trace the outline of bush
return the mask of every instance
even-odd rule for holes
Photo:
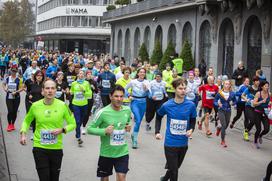
[[[181,57],[183,60],[183,69],[187,71],[192,70],[195,66],[192,54],[191,47],[188,41],[186,40],[185,41],[180,55],[180,59]]]
[[[130,0],[116,0],[115,3],[117,5],[123,5],[121,6],[126,5],[130,4]]]
[[[162,54],[162,48],[160,42],[161,41],[156,40],[154,49],[153,50],[151,58],[151,62],[149,63],[154,64],[159,64],[161,60],[163,55]]]
[[[171,56],[173,56],[174,57],[176,53],[175,50],[175,48],[171,40],[168,44],[168,45],[164,53],[161,61],[159,65],[159,69],[162,71],[166,68],[166,64],[169,63],[171,64],[172,59]]]
[[[108,5],[106,9],[107,9],[107,11],[113,10],[117,8],[116,7],[115,5]]]
[[[143,42],[140,48],[138,57],[140,57],[141,61],[149,61],[149,55],[147,51],[147,49],[144,43]]]

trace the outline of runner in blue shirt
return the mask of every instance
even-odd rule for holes
[[[178,181],[178,171],[183,161],[188,148],[188,139],[192,134],[195,127],[196,117],[197,116],[195,104],[192,102],[185,99],[186,91],[186,82],[182,79],[178,78],[171,83],[175,90],[175,98],[169,100],[161,106],[161,107],[157,112],[159,116],[155,119],[162,119],[163,115],[167,115],[167,120],[164,146],[166,161],[167,161],[166,166],[167,171],[165,176],[161,177],[161,181],[166,181],[170,179],[172,181]]]

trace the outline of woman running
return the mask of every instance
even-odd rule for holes
[[[217,127],[217,131],[216,134],[218,137],[221,131],[221,144],[223,147],[227,147],[225,140],[226,130],[229,124],[231,116],[231,104],[236,104],[236,102],[235,93],[231,91],[231,84],[230,80],[226,80],[223,84],[223,88],[216,94],[214,101],[215,106],[219,107],[218,108],[218,117],[220,121],[221,125],[221,129],[220,127]]]
[[[150,82],[145,79],[146,74],[146,70],[143,68],[141,68],[137,70],[136,79],[132,80],[126,87],[126,91],[127,93],[130,88],[132,89],[132,94],[128,97],[132,100],[131,103],[131,109],[134,116],[135,121],[134,130],[131,136],[132,138],[132,148],[137,150],[138,146],[138,141],[137,143],[138,138],[138,134],[140,127],[141,122],[146,111],[146,100],[149,90],[149,83]]]
[[[7,77],[5,81],[3,83],[3,87],[6,93],[6,103],[8,111],[7,117],[8,123],[7,131],[10,132],[16,129],[14,125],[17,117],[17,113],[20,103],[20,94],[19,94],[23,89],[20,88],[19,83],[20,85],[20,80],[17,76],[18,69],[16,68],[12,68],[11,71],[11,75]]]

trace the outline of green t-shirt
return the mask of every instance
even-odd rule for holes
[[[164,70],[162,73],[162,78],[165,82],[169,83],[171,79],[173,72],[172,74],[172,70],[167,71],[169,70]]]
[[[92,90],[90,88],[89,82],[87,81],[85,81],[81,84],[76,81],[74,81],[71,86],[71,92],[74,96],[73,97],[72,104],[78,106],[83,106],[88,104],[88,98],[92,96]],[[82,92],[80,88],[81,86],[85,92]]]
[[[120,66],[119,66],[115,68],[113,72],[115,75],[119,72],[121,71],[121,70]]]
[[[147,71],[146,75],[146,79],[150,81],[152,81],[154,78],[154,74],[149,71]]]
[[[120,111],[119,111],[114,110],[111,105],[111,104],[98,111],[92,122],[89,125],[87,130],[89,134],[97,135],[100,136],[101,143],[100,152],[100,156],[111,158],[116,158],[121,157],[125,155],[128,155],[128,146],[126,137],[125,126],[130,123],[131,112],[129,107],[123,105]],[[109,135],[105,135],[105,130],[110,125],[114,125],[114,130],[113,134]]]
[[[76,125],[75,119],[73,115],[68,107],[62,100],[54,99],[53,104],[49,105],[45,105],[43,99],[33,103],[22,124],[20,133],[21,132],[27,133],[29,129],[31,122],[35,119],[36,124],[36,128],[34,133],[33,142],[33,146],[36,147],[53,150],[58,149],[62,149],[63,146],[62,141],[62,134],[60,134],[56,137],[49,132],[55,129],[64,127],[64,120],[66,120],[66,126],[65,128],[67,132],[69,132],[75,129]]]
[[[130,76],[131,79],[135,79],[136,77],[137,71],[135,71],[131,73]]]
[[[180,58],[172,60],[173,64],[174,64],[174,68],[176,69],[178,74],[182,74],[183,70],[182,71],[183,67],[183,59]]]

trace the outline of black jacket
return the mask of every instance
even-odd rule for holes
[[[235,86],[239,86],[243,83],[243,79],[246,77],[248,77],[248,73],[246,69],[245,68],[241,69],[237,68],[234,72],[232,76],[233,79],[235,79]]]

